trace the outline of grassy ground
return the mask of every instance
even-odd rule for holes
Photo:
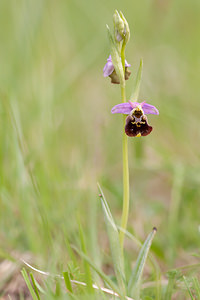
[[[112,274],[112,267],[108,250],[108,243],[96,183],[100,182],[116,222],[120,224],[122,201],[122,172],[121,133],[122,121],[120,116],[110,114],[111,107],[120,102],[119,87],[110,85],[109,79],[103,79],[102,70],[110,51],[105,26],[106,22],[112,27],[112,15],[115,8],[122,10],[128,20],[131,31],[131,39],[125,56],[130,64],[133,78],[136,74],[140,58],[144,60],[144,70],[141,88],[141,100],[145,100],[158,107],[161,116],[148,118],[154,129],[151,135],[144,139],[129,139],[131,207],[128,228],[139,240],[143,241],[154,225],[159,229],[152,246],[152,252],[159,262],[164,279],[168,270],[187,265],[199,264],[200,226],[199,196],[200,172],[199,150],[200,144],[199,116],[200,104],[199,98],[200,50],[200,4],[197,0],[157,1],[103,1],[83,1],[73,0],[66,1],[0,1],[0,113],[1,117],[0,136],[1,143],[0,152],[0,248],[2,261],[7,254],[30,252],[34,262],[40,269],[58,273],[65,269],[70,259],[67,253],[66,238],[71,244],[79,245],[78,220],[83,224],[89,256],[98,264],[102,266],[107,274]],[[138,250],[132,242],[126,240],[126,262],[128,271],[138,255]],[[81,267],[71,266],[78,280],[84,276]],[[187,292],[176,294],[175,299],[190,299]],[[151,273],[147,267],[144,280],[150,280]],[[127,96],[131,93],[131,79],[127,84]],[[199,273],[199,267],[190,268],[195,276]],[[177,284],[174,293],[182,289]],[[151,297],[151,291],[147,290],[146,297]],[[49,279],[48,285],[54,286]],[[191,275],[187,269],[186,275]]]

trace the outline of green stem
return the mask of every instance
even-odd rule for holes
[[[123,42],[121,50],[121,58],[124,74],[125,77],[125,43]],[[123,99],[123,95],[122,94],[122,99],[125,103],[126,101],[125,94]]]
[[[125,230],[126,230],[127,226],[128,217],[129,211],[129,178],[128,157],[128,138],[124,131],[125,124],[126,120],[126,116],[123,116],[123,137],[122,141],[123,159],[123,207],[121,224],[121,228]],[[123,43],[121,51],[121,57],[123,69],[125,75],[125,44]],[[121,85],[121,94],[122,102],[126,103],[125,86]],[[120,231],[120,242],[122,250],[123,252],[124,238],[124,231]]]

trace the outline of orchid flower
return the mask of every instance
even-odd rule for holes
[[[104,77],[108,77],[108,75],[111,79],[111,83],[120,84],[120,81],[117,74],[116,73],[115,69],[114,68],[114,64],[113,66],[111,55],[110,55],[107,60],[107,62],[104,67],[103,71]],[[128,80],[131,74],[131,71],[127,68],[131,66],[125,59],[125,80]]]
[[[158,116],[159,112],[156,107],[145,102],[140,103],[138,102],[132,102],[130,101],[125,103],[121,103],[113,107],[111,111],[114,115],[114,113],[118,113],[127,114],[126,122],[125,127],[125,132],[128,136],[133,137],[145,136],[151,133],[151,132],[153,128],[148,124],[148,120],[146,116],[146,114],[154,114]]]

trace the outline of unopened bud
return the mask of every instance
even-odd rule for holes
[[[122,12],[120,10],[120,18],[123,20],[124,24],[124,40],[125,44],[127,44],[130,38],[130,31],[128,23]]]
[[[124,39],[125,31],[125,24],[123,20],[120,16],[120,15],[116,9],[115,12],[113,16],[114,28],[114,32],[115,30],[114,34],[116,42],[120,42]]]

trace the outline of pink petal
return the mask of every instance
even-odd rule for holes
[[[110,75],[111,75],[114,70],[114,65],[113,67],[112,61],[109,61],[109,59],[104,67],[103,71],[104,77],[106,77]]]
[[[132,65],[128,63],[126,59],[125,62],[125,67],[130,67]]]
[[[107,60],[107,62],[104,67],[103,71],[104,77],[106,77],[110,75],[111,75],[114,70],[114,67],[112,61],[111,55],[110,54]],[[125,59],[125,67],[129,67],[131,66]]]
[[[130,113],[132,110],[133,109],[131,105],[129,104],[131,103],[126,102],[128,103],[121,103],[113,107],[111,111],[114,115],[114,113],[131,114]]]
[[[152,114],[159,115],[159,113],[158,109],[154,106],[147,103],[144,103],[142,106],[142,108],[144,112],[144,114]]]

